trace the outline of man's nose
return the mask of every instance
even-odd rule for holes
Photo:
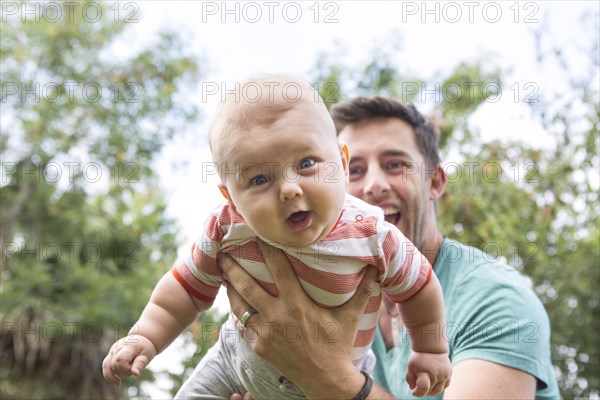
[[[370,168],[367,174],[365,181],[365,185],[363,189],[364,195],[374,197],[378,197],[386,194],[390,192],[391,188],[387,180],[386,176],[380,168],[376,167],[374,168]]]
[[[303,192],[301,187],[298,181],[288,180],[284,179],[280,187],[280,199],[282,202],[295,198],[293,197],[302,196]]]

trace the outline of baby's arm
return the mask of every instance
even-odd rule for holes
[[[410,340],[413,353],[410,358],[406,378],[411,389],[416,388],[413,394],[420,397],[426,394],[433,395],[441,393],[449,384],[452,369],[449,359],[448,343],[443,334],[445,323],[445,313],[441,287],[435,274],[431,272],[429,282],[415,295],[403,302],[398,304],[402,319],[406,327]]]
[[[108,381],[119,387],[121,382],[120,377],[125,377],[133,375],[138,376],[156,354],[160,353],[196,319],[199,313],[209,308],[210,304],[192,298],[180,283],[176,279],[170,270],[160,280],[154,290],[149,301],[136,324],[131,329],[128,336],[114,343],[103,362],[103,374]]]

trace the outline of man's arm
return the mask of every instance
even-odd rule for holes
[[[454,366],[451,385],[444,391],[444,399],[468,400],[473,399],[534,399],[536,388],[536,378],[526,372],[511,368],[487,361],[475,359],[470,359],[459,362]]]
[[[352,363],[352,352],[359,319],[370,297],[377,272],[374,268],[369,270],[353,298],[342,306],[330,310],[318,306],[306,295],[286,258],[280,250],[272,248],[267,250],[263,247],[264,258],[278,288],[280,294],[277,298],[269,295],[233,260],[227,256],[222,259],[220,264],[228,279],[228,294],[234,314],[239,317],[252,306],[259,312],[249,319],[243,334],[253,338],[250,345],[257,354],[272,364],[299,387],[308,398],[349,399],[358,394],[365,382],[365,378]],[[375,384],[368,399],[392,399],[393,397]],[[295,326],[299,331],[294,340],[287,339],[282,328],[287,326]]]

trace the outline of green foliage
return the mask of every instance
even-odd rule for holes
[[[345,62],[344,55],[347,51],[346,46],[340,43],[335,44],[337,50],[330,54],[320,54],[312,74],[312,82],[316,82],[316,86],[328,109],[344,99],[357,96],[382,95],[400,98],[406,101],[414,99],[418,94],[423,81],[415,76],[411,71],[404,71],[403,75],[396,67],[398,61],[396,57],[401,45],[401,38],[398,32],[392,32],[387,39],[380,42],[373,50],[365,64],[351,67]]]
[[[414,99],[417,104],[421,95],[413,89],[425,87],[430,90],[438,84],[440,95],[430,115],[441,131],[440,146],[444,153],[457,157],[460,162],[446,165],[448,176],[446,191],[438,205],[439,224],[442,233],[487,251],[491,259],[502,258],[529,277],[536,292],[545,305],[552,327],[552,357],[563,398],[589,398],[600,394],[600,296],[597,288],[600,283],[600,205],[598,197],[599,139],[600,94],[592,82],[597,82],[599,37],[595,37],[583,51],[587,65],[570,65],[567,52],[554,49],[539,52],[540,71],[558,64],[564,79],[562,90],[555,93],[544,91],[539,102],[530,104],[533,116],[546,133],[550,147],[541,150],[529,142],[484,141],[480,132],[474,131],[469,125],[471,115],[488,100],[492,102],[496,94],[495,88],[508,89],[501,86],[504,72],[493,65],[493,60],[487,58],[458,64],[447,77],[427,79],[406,78],[411,73],[392,67],[393,53],[383,57],[375,51],[371,61],[353,68],[345,67],[339,59],[318,65],[316,74],[321,86],[326,82],[334,82],[344,89],[342,99],[371,94],[393,95],[403,101]],[[587,22],[594,24],[589,31],[598,31],[598,15],[592,15]],[[535,34],[539,41],[551,36],[542,31]],[[452,90],[459,87],[463,89],[462,96],[454,96]],[[473,83],[479,83],[479,90],[466,90]],[[570,54],[574,59],[581,60],[581,54]],[[480,90],[486,84],[489,90]]]
[[[553,328],[553,361],[559,370],[559,384],[564,398],[597,396],[600,391],[600,339],[596,333],[600,330],[600,295],[597,288],[600,283],[600,233],[599,229],[600,213],[598,194],[598,178],[600,142],[599,126],[600,116],[600,95],[596,81],[600,63],[598,53],[600,40],[596,35],[574,55],[552,43],[543,43],[551,38],[542,27],[536,34],[539,54],[543,64],[557,67],[564,79],[565,89],[544,98],[533,109],[541,124],[556,143],[550,152],[541,154],[538,163],[541,179],[533,186],[537,205],[547,210],[547,216],[550,221],[548,231],[535,230],[540,251],[540,263],[530,270],[550,316]],[[600,29],[598,12],[582,16],[582,24],[591,32]],[[582,64],[574,60],[581,56],[588,62]],[[550,48],[546,55],[542,48]]]
[[[463,62],[456,66],[450,76],[442,80],[439,90],[439,96],[442,100],[432,116],[437,125],[440,132],[440,148],[447,148],[449,139],[454,143],[468,143],[475,139],[474,134],[468,127],[468,117],[488,100],[497,98],[502,86],[502,72],[496,67],[487,67],[493,63],[489,60],[478,60],[470,63]]]
[[[2,320],[1,398],[113,398],[138,391],[139,381],[126,382],[124,390],[118,392],[102,378],[101,362],[113,342],[127,333],[143,308],[155,283],[169,268],[176,256],[176,231],[174,222],[165,217],[165,198],[159,187],[153,163],[165,143],[197,116],[197,110],[182,98],[182,89],[198,75],[198,60],[185,55],[180,34],[161,33],[150,46],[121,58],[114,50],[127,34],[126,24],[112,22],[108,10],[104,9],[103,18],[96,22],[84,21],[80,12],[56,22],[10,19],[0,27],[3,101],[2,139],[0,149],[3,164],[0,205],[2,256],[1,280]]]
[[[348,73],[348,70],[338,65],[337,61],[341,55],[345,50],[337,43],[338,51],[333,54],[320,54],[317,58],[317,62],[315,75],[313,81],[316,85],[314,86],[323,100],[327,108],[341,101],[345,88],[340,84],[347,81],[346,77]]]

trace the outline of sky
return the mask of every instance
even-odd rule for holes
[[[525,138],[543,148],[549,139],[532,121],[523,97],[565,89],[556,70],[540,70],[536,60],[533,31],[543,26],[548,27],[550,39],[563,48],[574,68],[579,64],[574,51],[599,32],[587,32],[582,28],[581,17],[584,12],[599,11],[598,1],[362,1],[263,1],[249,2],[151,1],[121,4],[120,17],[129,16],[136,20],[121,51],[132,52],[161,29],[174,29],[183,35],[187,44],[186,51],[200,58],[201,80],[189,99],[198,106],[203,118],[186,133],[166,147],[157,164],[168,199],[168,214],[176,219],[181,231],[181,253],[187,249],[198,233],[208,212],[222,201],[217,186],[218,180],[205,169],[211,159],[207,144],[207,124],[223,89],[231,89],[235,83],[255,75],[265,73],[287,73],[307,79],[312,76],[311,71],[323,54],[333,54],[341,48],[340,61],[349,66],[363,65],[373,50],[379,46],[399,46],[398,69],[433,82],[445,76],[462,61],[473,61],[485,55],[507,72],[504,90],[498,101],[485,103],[470,121],[489,138],[514,139]],[[218,310],[226,313],[227,303],[222,292],[217,300]],[[177,345],[161,357],[168,361],[176,353],[185,352]],[[416,104],[423,112],[431,105],[431,99],[426,98]],[[161,397],[160,391],[153,387],[153,398]],[[591,85],[599,85],[598,77]]]

